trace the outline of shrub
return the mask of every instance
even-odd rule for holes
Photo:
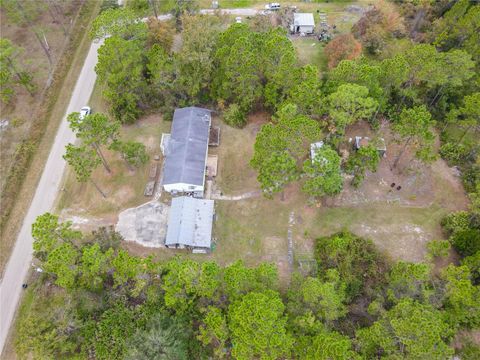
[[[471,193],[476,191],[476,187],[477,185],[480,181],[480,166],[472,166],[472,167],[465,170],[462,174],[462,181],[464,186],[467,193]]]
[[[130,8],[136,12],[143,15],[149,8],[149,5],[148,0],[128,0],[127,3],[127,7]]]
[[[328,61],[328,65],[329,69],[336,67],[340,61],[345,60],[352,60],[357,58],[361,55],[362,51],[362,44],[355,39],[352,34],[344,34],[336,37],[326,46],[324,51],[327,57]]]
[[[241,109],[239,105],[235,104],[231,104],[224,112],[224,119],[225,123],[231,126],[239,128],[243,128],[246,124],[247,122],[246,113]]]
[[[471,228],[466,230],[458,231],[451,236],[450,241],[456,250],[463,256],[469,256],[473,255],[480,250],[480,230]]]
[[[433,240],[427,244],[428,252],[430,256],[434,258],[437,257],[444,257],[448,256],[450,248],[451,248],[450,242],[447,240]]]
[[[444,159],[450,163],[456,164],[460,162],[465,159],[468,154],[468,149],[462,144],[449,142],[442,145],[440,149],[440,154]]]
[[[468,230],[470,226],[470,214],[465,211],[460,211],[458,212],[452,213],[444,217],[441,222],[443,229],[446,233],[449,236],[453,234],[458,231]]]
[[[360,294],[373,295],[377,286],[384,282],[385,274],[388,269],[388,265],[370,240],[364,239],[348,232],[341,232],[328,237],[323,237],[316,240],[315,257],[318,263],[319,273],[320,276],[325,276],[328,269],[334,268],[338,270],[340,277],[347,285],[346,291],[348,299],[352,299]]]

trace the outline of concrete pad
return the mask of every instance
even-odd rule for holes
[[[146,247],[163,247],[165,241],[168,218],[169,206],[159,202],[153,201],[134,208],[127,209],[120,213],[118,222],[115,228],[124,238],[127,241],[132,241]]]

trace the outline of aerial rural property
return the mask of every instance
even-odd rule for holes
[[[279,0],[275,2],[247,0],[0,0],[0,342],[2,359],[236,359],[243,360],[480,359],[480,2],[473,0],[404,1],[398,0]]]

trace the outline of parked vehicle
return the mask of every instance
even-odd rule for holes
[[[266,5],[265,6],[265,10],[271,10],[269,11],[279,10],[281,7],[282,6],[278,3],[270,3]]]
[[[90,107],[86,106],[85,106],[81,108],[80,113],[80,120],[83,120],[86,116],[91,114],[92,112]]]

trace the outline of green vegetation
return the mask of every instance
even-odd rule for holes
[[[79,70],[88,51],[89,46],[83,29],[88,27],[98,10],[98,2],[88,1],[82,4],[76,3],[68,12],[64,6],[71,4],[66,2],[60,4],[51,2],[42,8],[42,3],[34,2],[30,5],[40,6],[42,15],[27,27],[17,22],[15,18],[10,18],[7,11],[2,26],[2,36],[11,38],[15,47],[24,48],[29,62],[19,62],[34,75],[32,81],[39,89],[50,83],[45,92],[36,91],[33,99],[29,94],[21,96],[18,91],[8,107],[2,107],[2,116],[14,119],[12,126],[17,122],[19,126],[11,127],[8,135],[2,136],[2,148],[0,164],[2,173],[0,201],[0,230],[1,235],[0,268],[2,272],[15,241],[24,211],[30,202],[39,179],[58,125],[63,116]],[[50,75],[48,61],[41,47],[26,45],[24,41],[30,44],[31,37],[25,35],[31,31],[30,26],[41,28],[47,23],[49,24],[48,40],[57,63],[54,73]],[[54,13],[55,23],[46,15],[53,5],[57,7]],[[32,109],[36,109],[34,118],[31,116]],[[0,5],[3,12],[3,1]],[[64,42],[68,34],[69,40]]]
[[[337,152],[326,146],[324,146],[320,149],[316,150],[315,156],[311,159],[306,160],[303,166],[303,170],[307,178],[302,188],[304,192],[313,197],[321,197],[327,195],[331,196],[341,192],[343,185],[343,180],[340,171],[340,166],[341,160]]]
[[[363,146],[354,154],[349,157],[345,165],[345,169],[353,175],[352,186],[359,187],[365,177],[366,169],[374,173],[377,169],[378,165],[380,161],[380,156],[376,147],[372,144],[368,144],[367,146]]]
[[[101,149],[101,145],[113,150],[119,152],[131,170],[147,162],[149,157],[146,151],[145,145],[134,141],[123,141],[119,140],[120,124],[117,120],[110,120],[105,114],[99,113],[91,114],[81,117],[79,113],[70,113],[67,119],[72,130],[75,132],[78,139],[82,140],[82,145],[67,144],[64,158],[73,169],[79,182],[83,183],[89,180],[101,194],[105,198],[105,194],[98,185],[92,178],[92,173],[101,162],[108,173],[112,172],[108,163]]]
[[[426,265],[405,263],[391,264],[382,260],[371,242],[346,232],[317,240],[315,255],[320,272],[307,275],[295,274],[286,293],[279,292],[277,270],[274,265],[264,263],[255,268],[247,268],[241,260],[222,268],[214,262],[198,262],[177,256],[165,262],[132,256],[107,239],[118,236],[103,229],[88,236],[71,229],[70,223],[60,223],[57,217],[47,213],[38,218],[33,228],[37,262],[44,272],[33,291],[40,296],[29,298],[28,310],[24,307],[17,325],[16,348],[20,356],[67,357],[108,359],[177,358],[229,357],[240,359],[316,358],[327,359],[331,356],[342,359],[374,356],[379,353],[413,358],[433,353],[441,358],[453,354],[454,350],[449,344],[458,329],[479,326],[480,308],[477,300],[480,290],[472,281],[468,266],[450,266],[440,275],[434,275]],[[349,318],[355,308],[355,320]]]
[[[2,38],[0,41],[0,69],[1,67],[0,76],[0,98],[6,105],[15,95],[15,85],[22,85],[32,96],[35,90],[35,85],[32,81],[32,75],[28,71],[24,70],[22,66],[18,64],[19,54],[22,50],[22,49],[15,47],[10,40]]]
[[[259,171],[258,179],[262,188],[266,195],[270,196],[275,193],[281,191],[285,185],[292,181],[297,179],[310,145],[320,137],[321,131],[317,122],[305,116],[298,114],[298,109],[296,105],[286,104],[276,114],[277,123],[264,125],[257,136],[254,148],[254,155],[251,161],[251,165]]]
[[[478,151],[478,62],[475,27],[479,7],[461,0],[449,9],[434,3],[379,3],[367,11],[353,28],[345,49],[333,42],[329,49],[330,70],[321,78],[316,64],[302,63],[284,29],[254,22],[227,26],[226,19],[216,15],[192,15],[199,4],[180,0],[168,4],[182,37],[181,45],[176,46],[166,27],[151,20],[147,25],[134,20],[140,11],[159,11],[159,2],[130,1],[126,9],[105,10],[93,25],[92,37],[111,34],[99,51],[99,62],[96,69],[113,121],[100,113],[80,121],[72,115],[71,122],[83,144],[69,147],[65,156],[80,181],[87,181],[101,162],[110,171],[101,147],[119,152],[129,167],[141,167],[148,159],[145,145],[119,139],[119,123],[130,124],[151,111],[160,111],[169,119],[175,107],[204,104],[223,112],[224,130],[239,137],[218,151],[240,152],[235,158],[249,156],[251,169],[232,161],[224,167],[238,167],[242,179],[220,179],[236,191],[245,179],[250,187],[259,186],[267,198],[218,204],[216,235],[222,239],[214,253],[198,263],[196,255],[181,256],[136,256],[119,246],[120,236],[111,230],[100,230],[90,235],[82,234],[50,213],[38,218],[33,228],[36,261],[44,271],[33,290],[42,294],[38,301],[28,298],[29,306],[17,323],[17,351],[24,357],[68,357],[110,359],[185,358],[288,359],[452,358],[457,337],[480,327],[480,209]],[[387,178],[415,170],[419,179],[424,168],[409,167],[406,156],[427,164],[437,158],[437,132],[441,132],[440,154],[459,167],[472,203],[468,210],[447,215],[442,223],[447,240],[429,240],[416,225],[426,223],[431,233],[447,210],[435,204],[436,193],[418,208],[379,204],[359,205],[372,199],[359,199],[355,206],[345,207],[337,196],[344,188],[343,170],[353,176],[352,185],[359,188],[368,171],[375,172],[381,163],[374,141],[358,149],[346,149],[346,138],[355,126],[374,134],[374,139],[388,135],[397,142]],[[360,218],[369,220],[356,225],[373,236],[382,231],[379,248],[395,247],[395,233],[409,231],[429,250],[425,262],[392,261],[370,241],[346,230]],[[268,262],[289,252],[279,238],[292,228],[292,216],[308,223],[304,235],[294,234],[295,239],[310,237],[306,230],[317,229],[304,253],[311,263],[295,272],[281,260],[278,267]],[[64,301],[60,316],[44,303],[47,298],[54,304]],[[306,196],[319,200],[330,195],[317,212]],[[460,255],[459,264],[448,264],[447,256],[452,251]],[[268,114],[258,122],[248,123],[258,109]],[[459,353],[475,354],[476,349],[465,342]],[[412,14],[426,14],[420,22],[412,21]],[[402,190],[396,183],[390,185],[389,193]],[[247,132],[254,134],[244,147],[237,145],[247,139]],[[340,201],[340,207],[329,207],[328,200]],[[311,143],[323,142],[311,155]],[[257,175],[257,185],[247,181]],[[29,326],[37,321],[40,325],[34,330]],[[400,218],[408,213],[408,224]],[[303,254],[294,254],[298,263]],[[439,228],[433,239],[440,239]]]

